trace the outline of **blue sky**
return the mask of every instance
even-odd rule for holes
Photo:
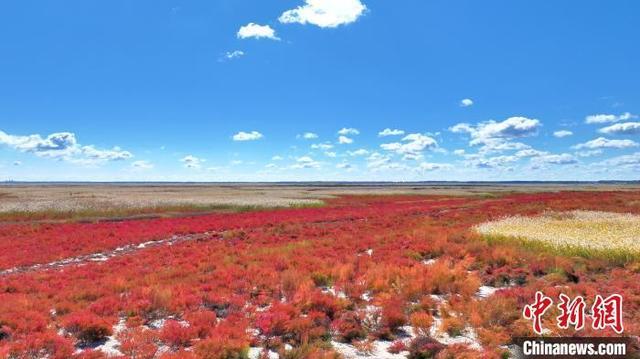
[[[357,0],[288,0],[284,1],[214,0],[66,1],[26,0],[7,2],[0,13],[0,180],[182,180],[205,181],[357,180],[555,180],[636,179],[640,164],[640,78],[637,16],[640,6],[636,0],[597,1]]]

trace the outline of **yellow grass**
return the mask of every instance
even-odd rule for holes
[[[594,256],[602,256],[612,259],[626,261],[640,257],[640,215],[578,210],[570,212],[549,212],[539,216],[531,217],[515,216],[496,221],[484,223],[476,227],[477,231],[489,239],[495,240],[504,239],[516,239],[528,245],[551,248],[573,255]]]

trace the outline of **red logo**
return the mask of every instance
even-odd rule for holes
[[[622,315],[622,305],[623,299],[621,295],[617,294],[613,294],[606,298],[597,295],[591,309],[590,317],[592,328],[598,330],[603,330],[609,327],[620,335],[624,330]],[[557,326],[562,329],[567,329],[571,325],[578,331],[584,328],[585,324],[585,317],[586,301],[582,296],[578,296],[572,300],[565,293],[559,296],[560,302],[556,307],[560,310],[560,314],[557,318]],[[539,335],[542,335],[544,331],[542,324],[542,318],[545,313],[554,303],[552,298],[545,296],[542,292],[538,291],[535,295],[535,299],[534,303],[525,306],[523,312],[524,319],[533,320],[533,331]]]

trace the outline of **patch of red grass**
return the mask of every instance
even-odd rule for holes
[[[340,199],[323,208],[255,212],[188,218],[89,224],[66,224],[0,227],[0,266],[4,268],[35,263],[188,233],[226,232],[201,241],[192,241],[144,249],[100,263],[90,263],[58,269],[0,276],[0,353],[45,353],[52,357],[73,357],[73,345],[112,334],[112,326],[124,317],[128,327],[117,335],[121,342],[120,351],[127,356],[154,357],[161,346],[169,348],[168,357],[194,357],[217,358],[241,356],[252,344],[285,354],[286,348],[300,357],[329,357],[334,355],[328,343],[330,339],[368,344],[373,338],[395,338],[405,325],[412,325],[420,335],[406,346],[412,356],[436,352],[463,358],[478,352],[463,346],[446,347],[427,338],[434,314],[443,316],[443,329],[456,336],[467,325],[476,329],[486,357],[500,356],[500,346],[508,343],[511,336],[532,334],[530,323],[522,318],[522,308],[531,302],[537,289],[554,298],[561,293],[592,298],[596,295],[623,294],[626,335],[640,335],[640,266],[636,262],[618,268],[602,260],[560,257],[549,253],[535,253],[507,243],[487,243],[469,230],[477,223],[507,215],[540,213],[545,210],[589,209],[640,213],[639,192],[609,192],[605,196],[577,191],[483,199],[416,197],[373,197]],[[506,285],[511,285],[485,301],[474,296],[481,285]],[[544,324],[556,335],[568,333],[557,329],[552,321],[557,313],[550,311]],[[611,331],[594,331],[588,328],[570,335],[616,335]],[[440,294],[447,302],[445,309],[430,296]],[[162,329],[153,329],[153,321],[167,319]],[[372,307],[376,309],[376,318],[371,317]]]

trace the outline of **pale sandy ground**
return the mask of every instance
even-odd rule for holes
[[[325,199],[347,194],[366,195],[405,194],[458,195],[486,195],[492,193],[519,192],[539,192],[565,190],[601,190],[640,189],[640,186],[624,185],[562,185],[556,184],[536,185],[426,185],[414,184],[394,185],[390,184],[380,185],[284,185],[262,184],[251,185],[241,184],[215,185],[195,184],[191,185],[177,184],[144,184],[132,185],[112,184],[58,185],[28,184],[2,184],[0,188],[0,213],[23,211],[31,212],[52,211],[68,212],[88,210],[105,211],[112,209],[191,205],[204,207],[220,205],[276,207],[321,203]]]

